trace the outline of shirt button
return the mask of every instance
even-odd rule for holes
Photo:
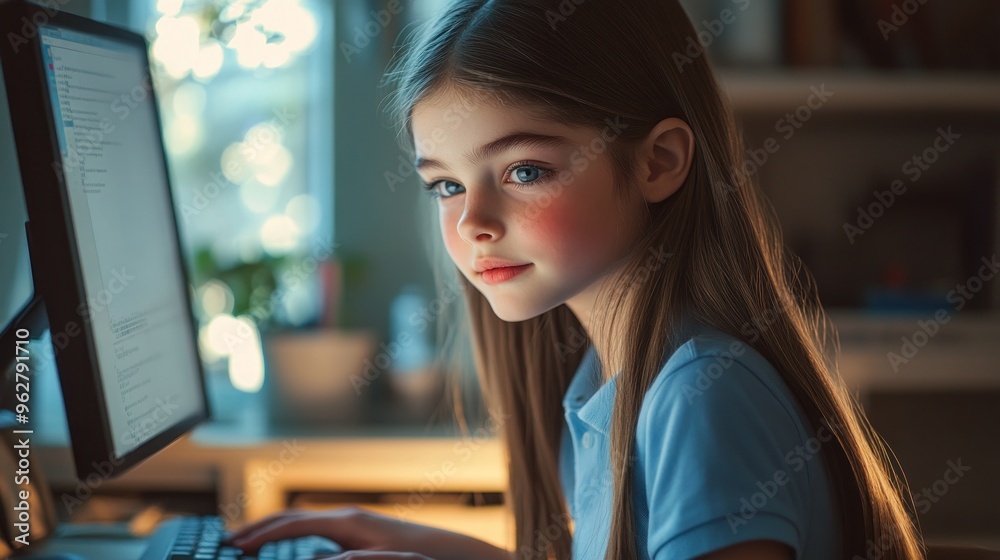
[[[589,449],[593,447],[594,443],[595,437],[593,433],[588,431],[583,434],[582,441],[584,448]]]

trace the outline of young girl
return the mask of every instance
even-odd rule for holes
[[[694,28],[676,0],[457,0],[410,48],[389,75],[398,86],[392,101],[395,115],[415,148],[416,168],[437,206],[442,238],[462,285],[485,399],[495,417],[508,455],[509,485],[506,497],[516,522],[516,550],[503,551],[477,540],[349,508],[325,513],[290,512],[268,518],[238,531],[236,544],[252,550],[264,541],[305,534],[322,534],[354,550],[342,558],[719,559],[923,559],[924,547],[883,447],[824,353],[826,317],[797,258],[785,252],[778,228],[745,168],[740,134]]]

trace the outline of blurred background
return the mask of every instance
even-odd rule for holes
[[[44,456],[51,482],[63,495],[61,517],[74,520],[126,519],[142,512],[218,513],[237,523],[285,508],[361,504],[414,521],[443,526],[509,545],[499,520],[505,469],[492,418],[480,405],[468,356],[450,369],[432,363],[433,355],[454,342],[439,335],[460,295],[453,284],[435,282],[435,272],[451,274],[435,241],[434,202],[420,195],[409,154],[400,150],[376,89],[402,33],[447,6],[449,0],[69,0],[62,9],[136,30],[148,38],[181,231],[189,265],[214,420],[126,476],[91,489],[73,479],[55,370],[39,370],[33,397],[46,403]],[[802,257],[839,332],[839,370],[893,451],[918,505],[917,515],[927,537],[1000,542],[1000,354],[1000,290],[993,279],[1000,242],[1000,38],[1000,3],[987,0],[811,0],[686,0],[685,5],[736,111],[749,153],[746,168],[769,197],[790,248]],[[5,110],[0,125],[4,182],[19,182]],[[0,245],[4,262],[26,264],[21,231],[6,227]],[[450,411],[455,398],[467,407],[469,433],[458,432]],[[304,442],[305,452],[286,462],[280,452],[292,441]],[[462,393],[450,398],[445,378],[464,379]],[[971,468],[956,483],[947,473],[956,461]]]

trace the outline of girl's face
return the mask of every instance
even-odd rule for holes
[[[464,276],[486,297],[497,316],[510,322],[526,320],[565,303],[583,320],[589,316],[596,291],[638,234],[638,218],[619,215],[614,192],[612,166],[606,148],[620,133],[612,122],[603,130],[574,127],[530,116],[526,111],[477,102],[455,93],[441,93],[418,103],[411,114],[419,174],[437,200],[442,237],[449,255]],[[492,258],[523,267],[483,274],[490,265],[479,260]]]

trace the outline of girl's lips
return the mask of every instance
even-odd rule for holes
[[[493,285],[508,281],[514,278],[532,266],[532,263],[523,265],[495,268],[484,271],[480,273],[484,281],[488,284]]]
[[[531,263],[526,263],[495,257],[482,257],[475,260],[473,267],[474,271],[481,273],[491,269],[506,267],[513,267],[522,266]]]

